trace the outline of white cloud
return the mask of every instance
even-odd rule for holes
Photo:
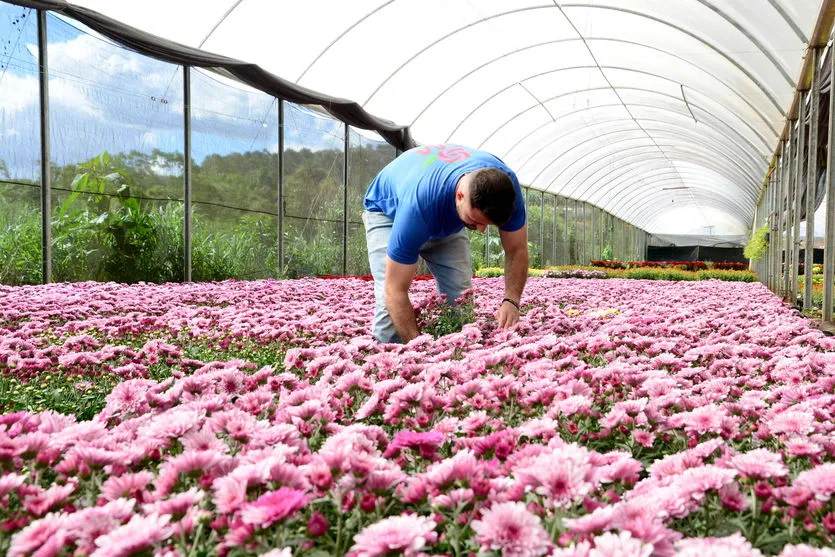
[[[0,82],[0,96],[2,96],[2,110],[8,114],[12,114],[33,107],[38,107],[39,103],[39,85],[37,76],[19,75],[10,72],[6,72]]]

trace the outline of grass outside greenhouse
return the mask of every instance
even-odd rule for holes
[[[552,269],[528,280],[521,323],[513,330],[497,330],[492,315],[502,296],[502,278],[475,278],[472,294],[454,312],[444,308],[431,280],[415,281],[412,294],[424,334],[407,345],[377,345],[369,334],[373,283],[349,278],[126,285],[89,282],[0,288],[0,466],[0,550],[8,555],[69,554],[250,555],[389,555],[391,546],[415,555],[596,555],[611,545],[638,555],[804,555],[802,546],[831,547],[835,530],[832,396],[835,343],[757,282],[551,278],[565,272],[580,277],[601,269]],[[518,534],[512,541],[496,534],[511,524]]]

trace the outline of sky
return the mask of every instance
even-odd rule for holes
[[[112,153],[160,150],[168,152],[183,152],[183,68],[131,52],[91,33],[82,33],[75,27],[82,27],[50,15],[48,19],[49,87],[52,161],[60,165],[88,160],[106,150]],[[35,11],[0,2],[0,160],[4,161],[12,178],[38,180],[40,155],[37,26]],[[278,152],[278,120],[276,99],[203,70],[192,72],[192,157],[199,163],[208,155],[262,150]],[[288,149],[343,148],[343,123],[289,102],[285,107],[285,144]]]

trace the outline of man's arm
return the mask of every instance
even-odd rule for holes
[[[417,263],[409,265],[396,262],[387,256],[386,260],[385,283],[385,303],[395,327],[403,342],[407,343],[419,335],[415,314],[408,295],[408,291],[416,270]]]
[[[527,278],[529,261],[527,237],[527,225],[513,232],[500,231],[500,238],[505,254],[505,271],[504,275],[505,287],[504,296],[517,304],[521,304],[521,298]],[[506,328],[515,325],[519,320],[519,311],[515,305],[505,301],[500,306],[495,315],[500,328]]]

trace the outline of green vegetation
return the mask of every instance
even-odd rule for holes
[[[192,279],[198,281],[235,279],[292,278],[343,273],[344,193],[342,171],[344,154],[340,149],[303,150],[284,151],[284,192],[279,216],[278,154],[262,151],[207,156],[200,164],[192,162]],[[81,163],[52,167],[52,268],[54,281],[177,282],[184,278],[184,248],[183,155],[155,150],[150,153],[104,153]],[[37,284],[41,282],[41,228],[39,183],[11,177],[4,163],[0,160],[0,284]],[[606,228],[588,236],[576,236],[591,225],[590,213],[566,212],[562,205],[526,187],[530,266],[540,268],[553,263],[554,246],[561,259],[567,244],[569,261],[578,259],[580,252],[597,253],[612,257],[613,218],[599,211],[594,221]],[[361,220],[362,200],[369,181],[394,157],[394,150],[384,143],[350,148],[347,195],[348,228],[346,274],[369,275],[364,230]],[[473,269],[503,265],[504,256],[497,228],[491,227],[489,234],[470,232]],[[278,225],[283,229],[283,260],[279,261]],[[585,240],[585,248],[574,243]]]
[[[746,258],[752,261],[756,261],[762,258],[766,253],[769,245],[768,234],[768,225],[764,225],[754,231],[751,238],[745,248],[743,253]]]
[[[695,281],[715,279],[727,281],[748,282],[754,282],[758,280],[757,274],[749,270],[730,270],[710,269],[698,271],[687,271],[674,268],[648,267],[642,267],[627,269],[616,269],[582,266],[558,266],[545,269],[529,268],[528,276],[535,277],[550,276],[546,274],[548,270],[577,272],[584,271],[592,273],[605,273],[606,278],[621,278],[651,280]],[[476,270],[475,275],[479,277],[502,277],[505,269],[497,267],[486,267]],[[586,274],[587,278],[594,276]]]
[[[278,155],[264,151],[209,156],[200,164],[192,164],[192,276],[194,280],[249,279],[342,273],[343,197],[341,150],[301,150],[284,152],[285,175],[283,207],[284,265],[278,263]],[[52,223],[53,277],[55,281],[181,282],[184,274],[182,154],[155,151],[149,154],[135,152],[112,155],[106,152],[83,163],[53,168]],[[20,180],[0,181],[0,284],[35,284],[41,282],[41,232],[39,184]],[[361,221],[362,197],[373,175],[393,158],[393,148],[383,145],[376,148],[351,148],[348,196],[349,213],[348,272],[367,273],[364,231]]]

